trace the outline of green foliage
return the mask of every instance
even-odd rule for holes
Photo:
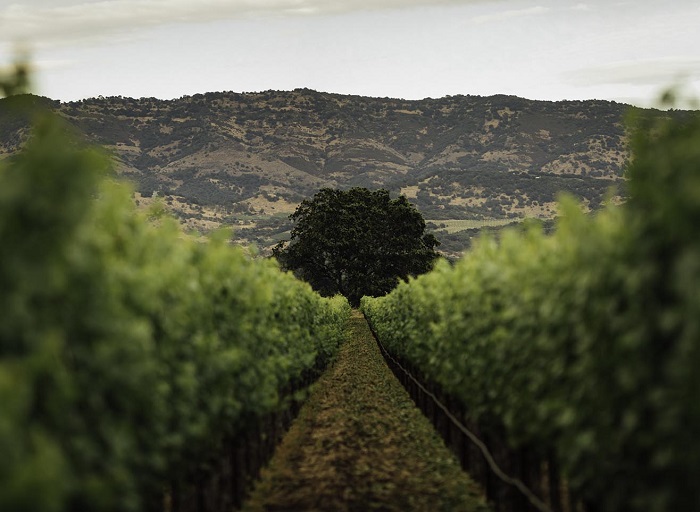
[[[11,73],[6,76],[0,76],[0,97],[17,95],[27,93],[29,89],[29,75],[28,64],[23,60],[18,60],[14,65]]]
[[[186,238],[173,219],[137,213],[128,187],[107,178],[107,158],[95,150],[79,147],[59,120],[47,116],[40,121],[24,152],[0,164],[0,414],[0,510],[17,511],[134,511],[146,509],[149,500],[160,493],[165,482],[183,478],[204,468],[224,437],[243,429],[249,421],[280,406],[279,389],[327,363],[343,339],[343,325],[351,310],[345,298],[322,299],[310,286],[279,270],[273,260],[251,260],[242,249],[229,247],[225,232],[204,243]]]
[[[402,279],[427,272],[438,255],[433,248],[440,243],[431,235],[425,233],[425,222],[419,212],[402,196],[392,201],[387,190],[372,191],[362,188],[353,188],[349,190],[322,189],[310,200],[304,200],[290,217],[295,223],[289,245],[282,242],[275,247],[274,254],[285,268],[296,271],[301,278],[306,280],[323,295],[343,294],[354,305],[365,295],[377,296],[386,294]]]
[[[700,116],[690,114],[679,122],[637,119],[633,146],[635,158],[628,170],[630,199],[622,208],[609,208],[592,217],[584,215],[574,201],[567,199],[561,205],[563,215],[551,237],[534,224],[526,232],[507,231],[498,243],[486,236],[452,268],[442,262],[433,272],[401,285],[387,297],[363,299],[362,306],[383,342],[394,352],[414,362],[425,374],[461,400],[483,426],[503,425],[513,446],[532,446],[544,453],[553,449],[568,474],[572,486],[598,511],[637,511],[700,510],[700,493],[695,482],[700,470],[700,400],[700,207]]]

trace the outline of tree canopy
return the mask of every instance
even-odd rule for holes
[[[419,211],[403,196],[391,200],[388,190],[371,191],[365,188],[354,188],[344,191],[324,187],[311,199],[304,200],[290,217],[295,224],[289,241],[280,242],[272,252],[284,268],[293,271],[323,295],[343,294],[356,306],[363,295],[380,296],[392,290],[400,280],[429,271],[438,254],[434,249],[440,244],[433,235],[425,233],[425,222]]]

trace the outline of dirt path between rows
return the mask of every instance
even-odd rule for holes
[[[488,512],[482,494],[445,446],[430,423],[421,413],[386,365],[363,317],[356,312],[349,324],[350,338],[340,350],[336,362],[316,383],[307,402],[282,442],[244,509],[248,511],[469,511]]]

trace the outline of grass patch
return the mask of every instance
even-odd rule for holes
[[[248,511],[354,511],[358,510],[405,511],[489,511],[480,490],[462,469],[429,422],[415,406],[404,389],[386,365],[363,317],[356,312],[350,322],[350,339],[340,350],[336,361],[314,386],[310,397],[286,437],[282,442],[244,509]]]
[[[426,222],[431,222],[437,226],[439,230],[444,230],[448,233],[453,233],[469,229],[478,229],[486,227],[497,227],[518,222],[522,222],[522,219],[487,219],[483,220],[467,219],[450,219],[448,220],[426,220]]]

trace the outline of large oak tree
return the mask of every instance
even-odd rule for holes
[[[388,190],[371,191],[365,188],[354,188],[344,191],[324,187],[311,199],[304,200],[290,217],[294,222],[291,240],[279,243],[272,252],[284,268],[293,271],[324,295],[343,294],[356,306],[363,295],[379,296],[388,293],[403,279],[429,271],[438,254],[434,249],[439,243],[433,235],[425,233],[425,222],[419,211],[403,196],[391,200]]]

